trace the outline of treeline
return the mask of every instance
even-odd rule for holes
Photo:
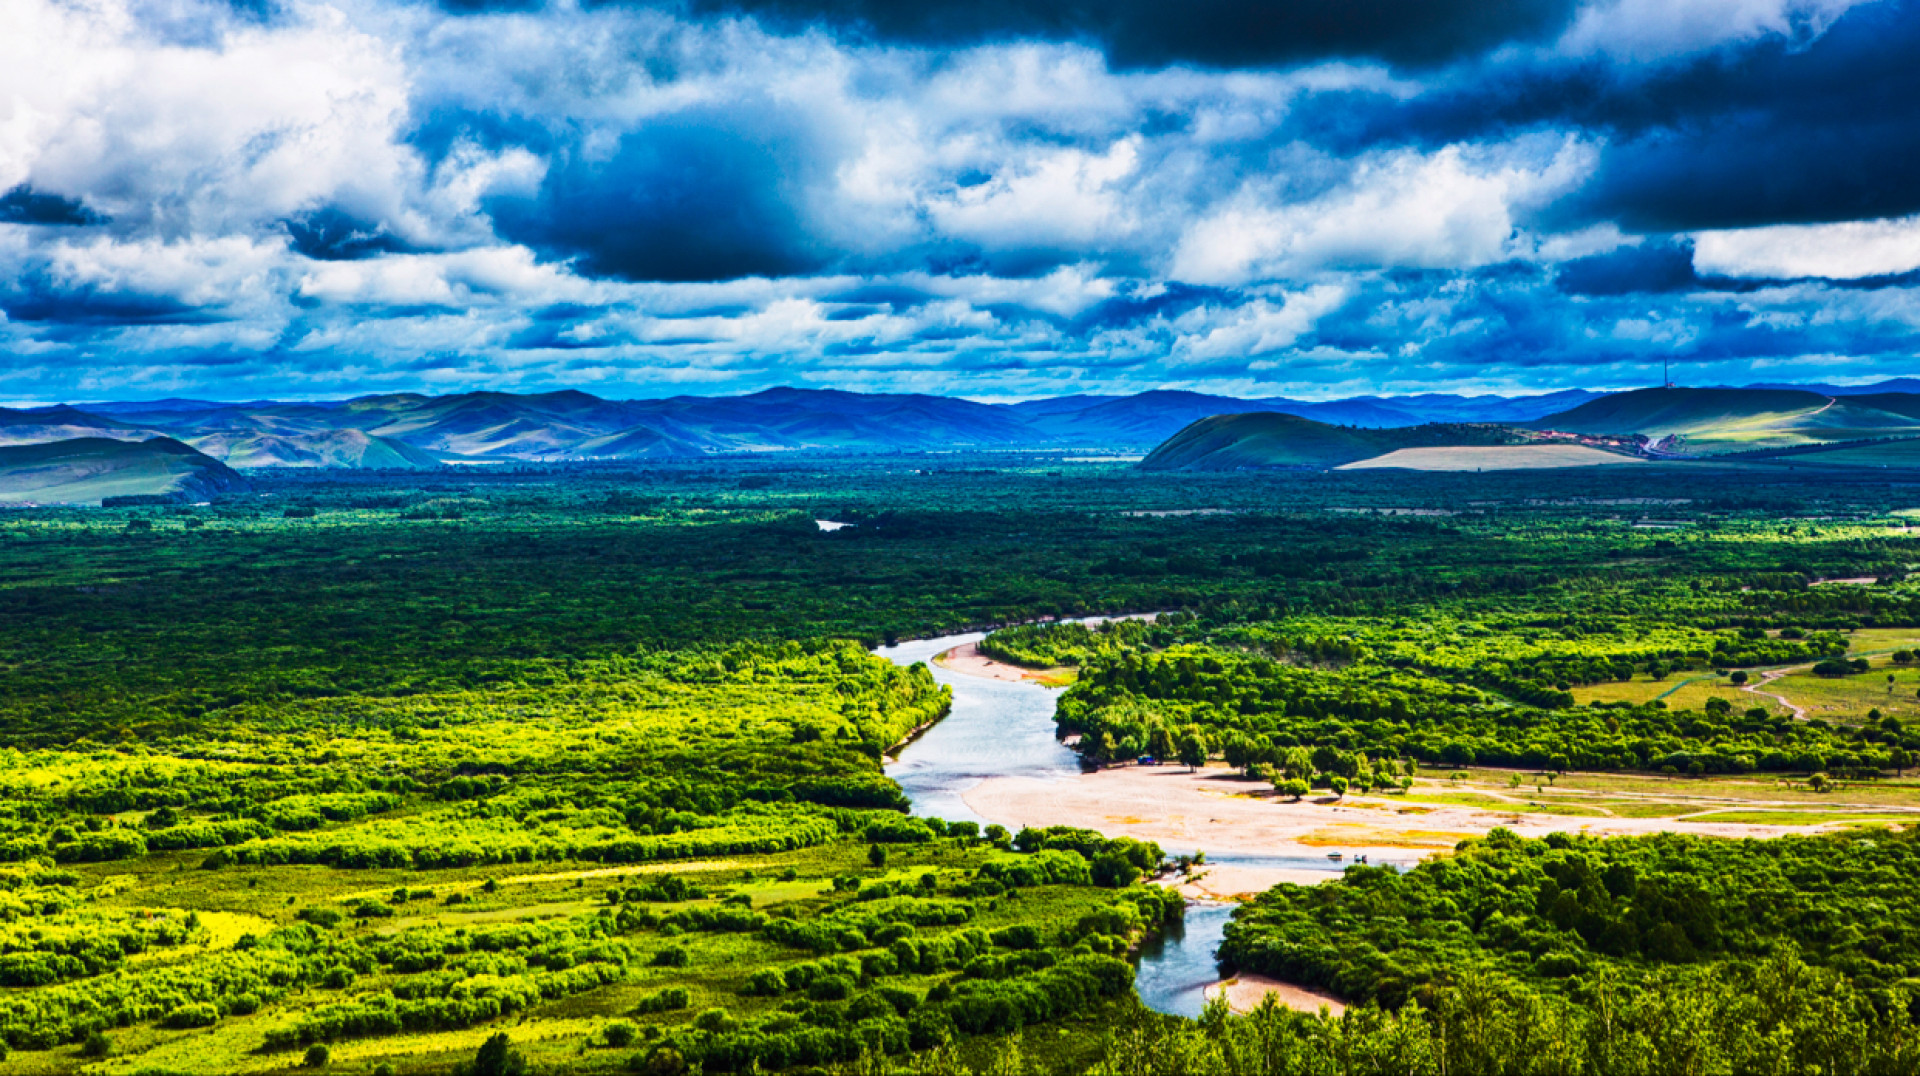
[[[1399,873],[1387,868],[1350,867],[1339,882],[1309,889],[1284,884],[1237,909],[1220,952],[1223,963],[1396,1008],[1415,1000],[1432,1005],[1437,988],[1467,972],[1484,972],[1562,994],[1603,973],[1632,977],[1661,966],[1739,964],[1782,952],[1841,975],[1868,999],[1905,1010],[1905,992],[1920,965],[1920,897],[1908,881],[1920,867],[1920,838],[1910,831],[1737,841],[1670,834],[1599,839],[1557,834],[1532,841],[1498,828],[1485,839],[1463,842],[1457,854]]]
[[[1890,769],[1920,745],[1911,733],[1796,722],[1753,706],[1737,714],[1730,706],[1699,712],[1669,710],[1662,703],[1537,709],[1492,703],[1476,689],[1407,671],[1360,663],[1340,670],[1309,669],[1209,646],[1179,646],[1160,653],[1132,653],[1095,662],[1062,697],[1055,716],[1063,730],[1082,734],[1082,750],[1097,760],[1122,760],[1147,753],[1170,758],[1183,740],[1198,737],[1207,756],[1233,750],[1248,763],[1276,764],[1289,748],[1329,746],[1379,759],[1407,758],[1443,765],[1485,764],[1535,768],[1609,770],[1665,770],[1702,773]]]
[[[1631,980],[1606,974],[1581,982],[1573,995],[1540,992],[1510,980],[1464,970],[1434,988],[1428,999],[1391,1011],[1369,1004],[1352,1007],[1339,1017],[1312,1016],[1269,1003],[1240,1018],[1216,1001],[1197,1022],[1167,1019],[1137,1010],[1117,1022],[1099,1055],[1073,1067],[1092,1076],[1478,1076],[1652,1076],[1676,1073],[1904,1073],[1920,1068],[1920,1032],[1899,997],[1859,989],[1844,977],[1782,954],[1757,961],[1708,969],[1674,968]],[[1019,1071],[1030,1063],[1018,1048],[1009,1048],[975,1071]]]

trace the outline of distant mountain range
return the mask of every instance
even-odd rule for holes
[[[139,440],[156,436],[173,437],[235,467],[407,468],[466,461],[624,460],[807,450],[873,452],[1072,447],[1145,451],[1201,417],[1247,412],[1293,414],[1337,425],[1373,428],[1411,427],[1438,421],[1522,422],[1554,413],[1600,395],[1577,390],[1530,397],[1426,395],[1317,402],[1278,398],[1246,399],[1179,391],[1152,391],[1130,396],[1077,395],[1000,405],[919,394],[863,394],[832,390],[778,388],[741,396],[612,401],[574,390],[525,395],[491,392],[436,396],[392,394],[321,403],[260,401],[237,404],[182,398],[0,410],[0,444],[27,444],[78,437]]]
[[[1568,414],[1595,428],[1626,419],[1588,410],[1629,395],[1573,390],[1523,397],[1429,394],[1304,401],[1278,397],[1248,399],[1166,389],[1127,396],[1080,395],[998,404],[942,396],[777,388],[745,395],[614,401],[572,390],[533,394],[479,392],[440,396],[400,393],[329,402],[219,402],[186,398],[0,410],[0,445],[36,444],[83,437],[133,441],[169,437],[235,467],[415,468],[451,462],[631,460],[810,450],[859,453],[1029,448],[1075,448],[1147,451],[1198,420],[1227,414],[1280,414],[1333,426],[1368,430],[1407,429],[1438,423],[1523,426]],[[1851,389],[1673,390],[1678,391],[1791,392],[1824,405],[1844,399],[1843,418],[1864,408],[1883,412],[1894,405],[1879,403],[1920,381],[1907,380]]]

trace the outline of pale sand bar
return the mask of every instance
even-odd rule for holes
[[[967,643],[944,652],[933,658],[936,664],[957,673],[1004,681],[1025,681],[1053,685],[1071,682],[1073,670],[1065,668],[1037,670],[998,661],[981,652],[977,643]]]
[[[1347,1005],[1331,995],[1255,974],[1243,973],[1205,988],[1208,1000],[1224,995],[1231,1010],[1244,1015],[1257,1007],[1265,997],[1270,996],[1287,1008],[1306,1013],[1316,1013],[1324,1008],[1334,1017],[1342,1016]]]
[[[1339,802],[1325,796],[1292,802],[1263,783],[1243,779],[1225,767],[1213,766],[1190,773],[1181,765],[1151,767],[1123,766],[1066,779],[990,778],[963,793],[966,804],[981,816],[1011,828],[1063,825],[1091,828],[1108,835],[1154,841],[1172,849],[1200,849],[1216,856],[1320,856],[1339,851],[1345,864],[1364,854],[1374,862],[1403,862],[1451,850],[1457,842],[1503,826],[1529,838],[1557,831],[1598,835],[1638,835],[1666,832],[1741,838],[1817,832],[1822,826],[1791,826],[1515,813],[1480,808],[1410,804],[1391,796],[1349,796]],[[1282,881],[1303,882],[1305,871],[1223,865],[1211,885],[1204,877],[1198,884],[1211,895],[1226,897],[1260,891]]]
[[[1340,466],[1337,470],[1402,469],[1425,471],[1478,471],[1550,469],[1644,463],[1641,459],[1577,444],[1535,444],[1529,445],[1473,447],[1432,447],[1399,449],[1383,455]]]

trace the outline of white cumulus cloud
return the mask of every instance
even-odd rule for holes
[[[1821,277],[1831,279],[1854,279],[1920,270],[1920,216],[1889,220],[1856,221],[1814,225],[1787,225],[1695,233],[1694,266],[1699,273],[1742,278]]]

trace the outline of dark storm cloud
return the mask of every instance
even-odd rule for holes
[[[806,273],[823,267],[829,258],[806,229],[798,204],[798,177],[810,168],[803,147],[770,115],[748,122],[737,114],[686,114],[624,134],[611,158],[595,161],[576,148],[551,169],[536,199],[500,199],[490,207],[500,234],[556,258],[577,258],[576,267],[585,274],[634,281],[694,282]]]
[[[1175,282],[1151,294],[1131,294],[1110,299],[1094,305],[1074,319],[1074,323],[1083,330],[1129,326],[1155,318],[1174,318],[1183,313],[1209,305],[1225,305],[1237,302],[1239,298],[1229,290]]]
[[[1856,8],[1803,52],[1775,42],[1728,60],[1704,63],[1647,87],[1656,103],[1649,116],[1622,102],[1619,117],[1598,116],[1627,136],[1604,151],[1598,180],[1581,199],[1588,211],[1637,230],[1738,227],[1898,216],[1920,211],[1920,62],[1920,3],[1888,2]]]
[[[1562,265],[1555,278],[1555,283],[1563,292],[1591,296],[1608,296],[1685,291],[1697,287],[1700,283],[1693,266],[1692,243],[1680,241],[1651,243],[1573,260]]]
[[[1287,65],[1329,58],[1374,58],[1398,64],[1430,65],[1478,54],[1507,43],[1546,41],[1567,27],[1578,6],[1570,0],[1202,0],[1180,4],[1150,0],[697,0],[688,5],[695,14],[747,14],[778,28],[820,24],[890,42],[949,47],[1028,38],[1090,42],[1102,48],[1117,67],[1130,68],[1185,64],[1227,68]]]
[[[0,292],[0,309],[10,321],[75,326],[98,326],[213,323],[224,320],[214,313],[167,296],[62,284],[32,272]]]
[[[582,350],[603,349],[631,342],[630,338],[624,335],[608,335],[586,338],[566,335],[567,326],[548,323],[540,323],[528,327],[513,335],[504,346],[513,350]]]
[[[34,192],[29,186],[21,185],[0,196],[0,223],[81,226],[105,223],[106,218],[92,211],[80,201],[57,195]]]
[[[1285,134],[1345,155],[1389,145],[1435,146],[1503,138],[1528,130],[1576,130],[1604,140],[1598,171],[1583,190],[1543,214],[1544,224],[1610,220],[1634,232],[1665,232],[1904,216],[1920,210],[1920,64],[1920,0],[1885,0],[1852,8],[1816,37],[1795,34],[1726,45],[1680,59],[1642,64],[1539,58],[1462,66],[1411,100],[1352,90],[1308,96],[1285,122]]]
[[[309,258],[328,261],[360,260],[387,254],[413,252],[411,245],[388,232],[383,225],[361,220],[337,208],[329,207],[284,223],[295,251]]]

